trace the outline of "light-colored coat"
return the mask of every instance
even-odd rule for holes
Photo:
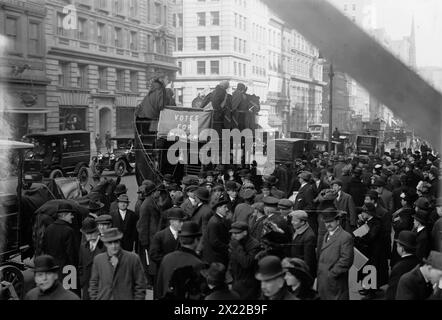
[[[321,300],[349,300],[349,283],[348,285],[349,270],[353,263],[354,255],[354,250],[353,239],[351,235],[340,227],[330,238],[326,243],[329,232],[325,235],[319,255],[317,278],[318,290]]]

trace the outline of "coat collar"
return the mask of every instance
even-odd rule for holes
[[[323,240],[323,244],[321,250],[321,251],[325,249],[325,248],[329,246],[336,241],[336,240],[341,233],[342,232],[342,228],[343,227],[339,226],[335,233],[331,236],[328,242],[326,242],[327,237],[329,234],[329,232],[326,233]]]

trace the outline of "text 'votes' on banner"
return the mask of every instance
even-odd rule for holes
[[[200,134],[202,130],[210,128],[211,124],[212,113],[211,111],[207,111],[184,108],[174,107],[167,107],[161,111],[158,126],[158,137],[166,137],[174,131],[171,131],[176,129],[183,130],[189,138],[195,139],[197,137],[189,137],[192,132]],[[198,122],[198,127],[197,131],[191,125]]]

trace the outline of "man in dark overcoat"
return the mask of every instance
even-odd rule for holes
[[[199,243],[201,233],[197,224],[192,221],[185,221],[183,224],[179,237],[180,247],[179,249],[164,256],[159,268],[155,288],[155,296],[162,299],[168,292],[169,288],[169,284],[175,270],[187,266],[191,266],[196,269],[202,268],[204,264],[195,251]]]
[[[353,263],[354,255],[354,248],[352,235],[345,231],[339,224],[340,218],[336,210],[328,209],[321,214],[327,230],[319,254],[317,277],[317,284],[318,290],[321,300],[349,300],[349,285],[348,280],[349,274],[349,270]]]
[[[294,210],[303,210],[307,211],[313,209],[313,192],[310,184],[311,176],[311,172],[303,171],[298,176],[299,182],[301,186],[300,187],[294,203]]]
[[[248,224],[242,221],[239,221],[232,224],[230,231],[231,235],[231,240],[229,245],[230,257],[230,262],[229,269],[233,278],[232,289],[237,292],[241,299],[246,300],[257,299],[259,295],[259,282],[255,279],[254,274],[256,270],[257,264],[255,257],[260,250],[260,245],[259,241],[249,235],[249,229]]]

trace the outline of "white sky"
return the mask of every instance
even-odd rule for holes
[[[442,67],[442,0],[374,0],[377,10],[377,23],[379,28],[384,28],[389,36],[393,39],[399,39],[410,34],[412,17],[414,16],[415,24],[417,55],[417,63],[418,67],[427,66],[437,66]]]

